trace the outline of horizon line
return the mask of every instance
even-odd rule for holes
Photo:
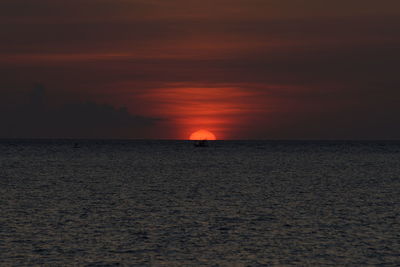
[[[186,141],[193,142],[197,140],[182,139],[164,138],[157,139],[155,138],[85,138],[53,137],[0,137],[0,140],[36,140],[40,141],[49,140],[62,140],[66,141],[70,140],[99,141]],[[254,139],[251,138],[247,139],[228,139],[206,140],[210,142],[227,141],[400,141],[400,138],[389,138],[375,139],[365,138],[355,139],[351,139],[337,138],[339,139],[329,138],[324,139],[322,138],[303,138],[295,139],[297,138],[289,139],[290,138],[276,139],[273,138],[269,139]]]

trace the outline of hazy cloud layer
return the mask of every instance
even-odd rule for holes
[[[400,2],[391,0],[375,1],[342,0],[338,1],[252,0],[183,1],[135,0],[73,0],[66,2],[43,0],[26,1],[18,0],[5,0],[0,2],[0,70],[2,74],[0,82],[0,106],[14,109],[15,119],[24,121],[26,113],[36,114],[12,103],[19,103],[32,84],[38,82],[44,83],[52,90],[48,92],[49,100],[45,104],[59,117],[77,116],[76,112],[87,115],[86,120],[93,122],[92,129],[103,123],[105,136],[135,136],[163,138],[181,138],[188,134],[189,126],[180,122],[200,119],[201,114],[195,118],[172,112],[171,98],[179,100],[176,105],[212,103],[218,98],[219,104],[214,106],[212,116],[204,110],[204,123],[212,117],[223,126],[216,128],[220,136],[227,138],[373,138],[400,138],[400,104],[400,78],[398,74],[400,35]],[[77,121],[65,128],[77,129],[69,135],[90,134],[84,123]],[[239,107],[243,110],[230,113],[215,107]],[[200,92],[209,98],[195,99],[189,90]],[[175,96],[162,99],[163,92],[176,92]],[[225,88],[226,98],[220,96],[216,88]],[[114,106],[127,106],[127,111],[111,108]],[[155,123],[152,118],[164,118],[163,123]],[[44,117],[44,125],[55,119]],[[90,103],[73,105],[67,103],[84,103],[88,98]],[[54,132],[48,131],[49,135],[60,135]],[[164,113],[160,107],[168,108]],[[123,126],[125,130],[114,130]],[[11,137],[16,133],[8,131]],[[152,127],[144,126],[153,122]],[[94,104],[105,103],[109,106]]]

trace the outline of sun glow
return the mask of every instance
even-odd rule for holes
[[[211,132],[207,130],[202,129],[192,133],[189,138],[191,140],[216,140],[216,136]]]
[[[243,84],[238,87],[226,85],[214,86],[214,84],[194,85],[190,83],[172,83],[168,84],[164,84],[159,88],[150,89],[135,96],[140,99],[147,105],[143,107],[144,115],[159,118],[168,118],[164,121],[159,123],[164,125],[167,130],[163,138],[167,138],[184,140],[191,139],[225,140],[227,139],[236,138],[232,133],[237,133],[242,130],[241,125],[247,125],[250,121],[249,119],[264,111],[264,98],[259,94],[246,90],[247,87],[258,88],[256,84]],[[211,134],[201,135],[193,134],[201,129],[210,132],[211,129]]]

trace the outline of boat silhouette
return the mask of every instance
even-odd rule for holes
[[[208,142],[205,138],[205,140],[199,140],[195,141],[194,146],[197,147],[208,147]]]

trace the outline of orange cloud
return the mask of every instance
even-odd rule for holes
[[[175,138],[186,139],[193,132],[200,129],[206,129],[216,134],[219,139],[228,139],[232,138],[234,128],[241,124],[247,115],[254,116],[255,109],[260,108],[259,111],[265,111],[254,101],[256,94],[252,91],[248,91],[244,88],[236,87],[214,87],[210,86],[198,87],[191,85],[177,84],[173,84],[169,87],[156,89],[141,94],[140,97],[153,103],[149,109],[150,114],[167,117],[176,127]]]

